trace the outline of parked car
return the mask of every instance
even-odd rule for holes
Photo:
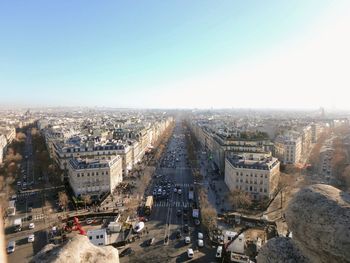
[[[186,236],[185,238],[185,242],[186,244],[190,244],[191,242],[191,240],[189,236]]]
[[[198,239],[203,239],[203,233],[199,232],[198,233]]]
[[[13,253],[15,250],[16,245],[15,241],[9,241],[7,247],[7,253]]]
[[[204,241],[202,239],[198,239],[198,242],[197,243],[198,247],[203,247],[204,245]]]
[[[194,252],[192,248],[190,248],[187,250],[187,254],[188,258],[193,258],[194,254]]]
[[[178,230],[176,232],[176,238],[179,238],[177,239],[181,238],[182,234],[181,236],[181,232],[182,231]]]
[[[183,230],[186,234],[187,233],[189,232],[189,228],[188,224],[185,224],[183,228]]]
[[[34,229],[35,228],[35,224],[34,223],[30,223],[29,225],[29,229]]]
[[[147,243],[148,245],[149,246],[153,245],[155,241],[155,238],[150,238],[152,239],[149,239]]]
[[[28,243],[30,243],[34,242],[35,238],[34,234],[32,234],[28,236]]]

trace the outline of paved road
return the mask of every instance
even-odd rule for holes
[[[45,222],[46,217],[43,212],[44,196],[48,196],[48,193],[54,193],[52,189],[42,190],[36,190],[40,186],[33,170],[34,159],[32,141],[31,131],[29,128],[26,132],[25,146],[21,172],[17,180],[22,183],[27,181],[27,185],[31,185],[35,190],[26,190],[17,194],[16,211],[16,215],[7,219],[7,222],[5,230],[6,237],[6,241],[12,240],[16,240],[16,251],[8,256],[8,262],[29,262],[34,254],[41,250],[42,247],[47,244],[47,241],[45,229],[47,226]],[[23,226],[21,231],[17,233],[14,233],[13,222],[15,218],[22,218]],[[28,237],[31,233],[35,235],[35,241],[32,243],[28,243]],[[28,227],[31,222],[35,222],[35,229],[29,229]],[[34,218],[30,221],[25,220],[30,214]],[[17,185],[18,190],[22,189],[22,186]],[[27,210],[32,206],[32,211]]]
[[[188,261],[187,254],[187,249],[192,247],[195,252],[194,261],[205,260],[201,262],[211,262],[215,252],[208,252],[209,248],[197,248],[197,236],[199,228],[194,225],[192,217],[192,202],[188,199],[190,188],[194,187],[194,181],[187,157],[187,149],[184,131],[181,120],[177,119],[175,128],[160,162],[156,170],[151,184],[148,188],[146,195],[152,195],[154,190],[158,191],[160,185],[162,185],[162,192],[166,188],[167,195],[155,198],[153,209],[149,220],[146,224],[148,230],[139,241],[130,245],[136,253],[126,258],[121,258],[121,262],[154,262],[183,262]],[[149,247],[145,246],[145,241],[155,237],[155,245]],[[184,241],[185,236],[191,236],[191,243],[186,245]],[[176,238],[176,231],[181,230],[182,238]],[[184,227],[187,223],[189,227],[189,233],[184,233]],[[187,210],[188,217],[184,216],[184,209]],[[181,189],[181,194],[178,193],[178,189]],[[173,188],[177,188],[176,193]],[[170,182],[170,188],[167,187]]]

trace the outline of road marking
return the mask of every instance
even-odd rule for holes
[[[33,216],[33,220],[36,221],[43,220],[45,216],[44,214],[36,214],[34,215]]]

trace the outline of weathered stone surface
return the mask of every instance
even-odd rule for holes
[[[259,252],[257,259],[258,263],[305,263],[309,262],[301,253],[299,249],[295,245],[293,241],[289,238],[283,237],[278,237],[270,240],[267,243]]]
[[[94,263],[102,262],[111,263],[119,263],[119,257],[117,249],[110,246],[103,247],[99,247],[94,245],[90,242],[86,236],[78,235],[73,238],[73,239],[63,246],[57,246],[50,244],[48,245],[33,258],[32,262],[40,262],[47,263],[45,262],[56,263]]]
[[[285,214],[287,223],[290,230],[293,234],[293,240],[286,238],[276,238],[269,241],[262,249],[258,256],[258,263],[277,262],[313,262],[317,263],[340,262],[350,262],[350,195],[331,186],[322,184],[316,184],[300,190],[293,198],[290,202]]]
[[[299,191],[291,201],[286,212],[286,219],[288,226],[293,233],[293,238],[304,255],[309,258],[312,262],[350,262],[350,195],[331,186],[322,184],[316,184]]]

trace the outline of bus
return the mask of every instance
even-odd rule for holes
[[[145,215],[150,215],[152,210],[153,204],[153,196],[148,196],[146,200],[144,212],[145,212]]]
[[[16,214],[16,209],[15,202],[16,202],[15,200],[11,200],[10,202],[9,200],[9,205],[7,209],[7,215],[10,216],[15,216]]]

